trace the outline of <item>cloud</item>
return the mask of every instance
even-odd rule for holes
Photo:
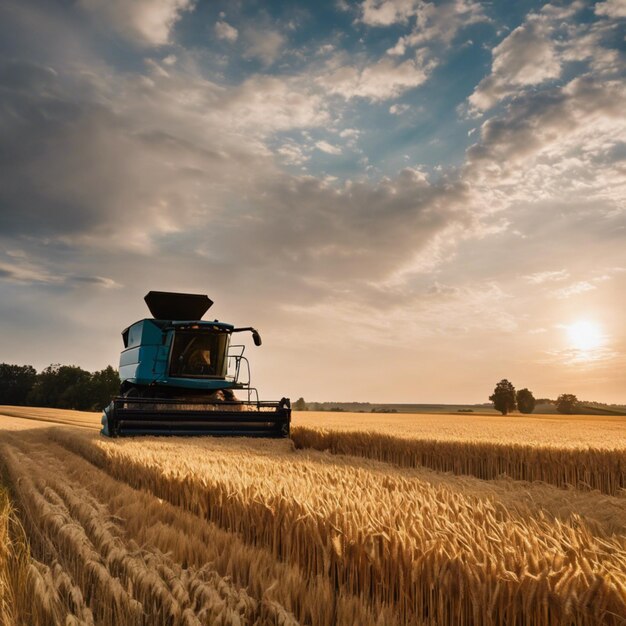
[[[29,262],[23,262],[18,265],[6,263],[0,263],[0,280],[8,281],[23,284],[43,284],[56,282],[57,278],[51,275],[41,268],[37,267],[33,267]]]
[[[353,141],[359,138],[360,132],[358,129],[351,128],[347,128],[340,131],[339,136],[349,141]]]
[[[238,30],[226,22],[222,20],[218,20],[215,24],[214,30],[218,39],[225,40],[231,42],[236,41],[238,37]]]
[[[214,118],[217,123],[219,115],[227,124],[227,128],[239,127],[251,133],[266,136],[274,132],[296,128],[318,127],[328,122],[329,116],[327,105],[321,96],[311,90],[309,85],[296,79],[282,78],[264,75],[254,75],[234,88],[220,91],[219,97],[215,103],[216,109]]]
[[[297,303],[290,303],[286,308],[303,320],[326,320],[330,322],[326,334],[330,333],[333,341],[361,341],[366,334],[369,343],[400,348],[419,342],[419,345],[427,345],[431,339],[441,346],[444,337],[454,337],[457,347],[459,338],[470,333],[509,334],[518,330],[518,323],[515,317],[504,309],[504,304],[512,298],[494,281],[477,281],[458,286],[435,283],[423,291],[407,294],[400,298],[396,292],[375,287],[369,291],[365,288],[348,300],[340,294],[324,301],[303,306]]]
[[[107,289],[120,287],[120,285],[113,280],[109,278],[98,276],[91,276],[76,275],[67,277],[67,281],[78,284],[84,284],[94,286],[102,287]]]
[[[310,158],[304,151],[300,145],[293,141],[288,141],[280,146],[276,151],[279,156],[285,161],[283,162],[293,165],[303,165]]]
[[[587,281],[580,281],[554,291],[553,294],[555,297],[563,299],[586,292],[591,291],[597,289],[596,285],[593,284]]]
[[[581,280],[561,288],[553,291],[552,295],[561,299],[597,289],[597,284],[611,280],[615,275],[620,273],[621,268],[605,268],[604,273],[598,274],[588,280]],[[533,284],[538,284],[551,283],[566,280],[571,276],[567,270],[558,270],[535,273],[524,277],[527,281]]]
[[[410,33],[399,38],[395,45],[388,50],[388,54],[403,56],[408,49],[439,43],[449,46],[461,30],[473,24],[489,21],[482,8],[481,4],[472,0],[452,0],[440,3],[418,2],[408,2],[387,0],[382,2],[366,2],[363,6],[363,21],[371,25],[382,26],[405,22],[410,17],[415,16],[415,23]]]
[[[542,173],[565,180],[563,168],[574,169],[588,159],[597,160],[600,155],[609,151],[626,136],[626,121],[620,104],[626,96],[626,85],[617,80],[597,80],[591,76],[580,76],[563,86],[538,92],[516,100],[501,116],[495,116],[483,123],[481,130],[481,142],[468,149],[468,166],[482,177],[501,178],[503,174],[515,178],[521,176],[520,164],[534,160],[535,165],[539,156],[545,156],[547,162],[560,162],[560,169],[543,169]],[[589,174],[600,169],[590,162]],[[565,160],[566,155],[578,154],[575,160]]]
[[[429,295],[446,296],[456,296],[460,293],[460,289],[454,286],[442,284],[436,281],[428,288],[427,292]]]
[[[479,110],[489,109],[504,97],[513,93],[521,86],[537,85],[560,76],[561,65],[551,38],[549,28],[543,20],[534,18],[517,28],[492,50],[492,70],[490,75],[482,80],[469,99],[470,103]]]
[[[274,63],[281,53],[281,50],[287,40],[279,31],[269,28],[246,28],[244,32],[244,38],[246,43],[245,54],[248,58],[255,58],[261,61],[264,65],[268,66]]]
[[[584,63],[596,75],[618,75],[623,67],[623,58],[619,50],[613,47],[613,24],[604,21],[588,22],[575,21],[575,15],[586,6],[579,0],[565,5],[546,4],[537,12],[529,13],[522,24],[501,41],[492,51],[492,65],[490,74],[482,79],[468,100],[473,112],[483,112],[489,110],[504,99],[517,97],[545,83],[559,79],[572,63]]]
[[[408,59],[399,63],[387,58],[383,58],[375,63],[361,68],[348,65],[343,65],[318,78],[317,83],[323,87],[330,93],[339,95],[346,99],[359,97],[375,101],[384,101],[398,96],[405,92],[422,84],[426,81],[430,72],[434,66],[433,62],[424,64],[418,60]]]
[[[419,171],[409,169],[374,183],[358,181],[336,186],[318,178],[293,176],[280,170],[269,144],[275,133],[330,125],[324,100],[303,80],[256,75],[235,86],[221,86],[182,69],[184,62],[163,66],[153,62],[143,74],[70,74],[44,66],[18,64],[5,68],[4,99],[0,117],[0,239],[27,242],[46,241],[75,251],[88,249],[93,258],[132,255],[148,254],[155,258],[187,259],[192,267],[223,268],[235,273],[247,268],[266,286],[288,270],[284,283],[294,290],[313,280],[346,286],[351,281],[383,281],[428,247],[433,238],[452,238],[454,229],[472,229],[472,221],[464,205],[465,188],[453,183],[431,185]],[[297,165],[308,158],[302,147],[285,141],[277,151],[279,156]],[[84,271],[59,273],[76,276],[75,284],[101,273]],[[341,148],[321,139],[317,148],[334,155]],[[342,138],[355,138],[354,128]],[[111,276],[118,283],[123,273]]]
[[[29,235],[62,237],[70,242],[88,236],[107,245],[146,248],[153,237],[182,230],[181,224],[203,212],[218,210],[221,196],[230,185],[240,186],[241,171],[253,171],[262,178],[274,166],[264,140],[275,131],[320,125],[328,120],[321,98],[301,91],[301,85],[270,77],[254,77],[228,90],[196,76],[181,73],[172,68],[141,77],[77,75],[68,77],[48,67],[14,62],[2,66],[4,108],[0,111],[0,230],[7,236]],[[201,186],[215,189],[196,196]],[[110,93],[116,93],[115,107],[111,107]],[[112,241],[112,233],[122,234]]]
[[[337,155],[341,154],[341,149],[337,146],[331,144],[324,140],[321,140],[316,142],[315,146],[320,150],[328,154]]]
[[[88,95],[93,86],[84,80],[84,96],[78,99],[65,91],[57,72],[46,72],[42,67],[38,73],[31,69],[22,76],[22,81],[28,80],[29,85],[13,86],[4,81],[5,106],[1,114],[0,137],[3,186],[0,191],[0,229],[7,234],[17,234],[21,232],[63,234],[67,236],[95,228],[102,223],[122,218],[125,202],[131,202],[135,194],[135,205],[150,189],[134,181],[134,193],[124,182],[135,178],[152,158],[137,140],[129,136],[120,118],[97,103],[88,104]],[[15,62],[9,65],[8,72],[19,71],[21,64]],[[113,189],[109,187],[111,180],[118,180]]]
[[[27,258],[22,258],[19,265],[15,264],[0,262],[0,280],[23,285],[34,285],[69,286],[80,284],[91,286],[107,288],[119,287],[119,285],[112,279],[100,276],[78,275],[69,273],[55,273],[32,261]]]
[[[361,18],[364,23],[373,26],[388,26],[399,22],[403,22],[415,14],[422,0],[365,0],[361,5]]]
[[[192,10],[195,5],[195,0],[142,0],[138,1],[120,0],[78,0],[81,6],[96,16],[105,20],[116,30],[122,34],[143,44],[159,46],[170,43],[171,31],[183,12]]]
[[[395,178],[382,181],[377,184],[353,183],[339,189],[313,177],[287,177],[282,175],[259,183],[247,209],[239,210],[220,231],[219,235],[197,246],[207,246],[215,256],[227,263],[236,260],[240,265],[283,274],[288,267],[288,280],[297,283],[311,280],[322,281],[332,292],[332,285],[347,286],[353,281],[383,282],[394,272],[408,263],[436,237],[444,236],[456,228],[471,228],[471,220],[463,207],[463,188],[447,188],[430,185],[410,171],[404,171]]]
[[[356,149],[359,138],[361,134],[360,130],[353,128],[346,128],[339,132],[339,137],[343,139],[348,147],[354,150]]]
[[[599,285],[611,280],[617,275],[621,274],[621,269],[617,267],[611,267],[601,270],[585,280],[579,280],[563,287],[554,290],[554,283],[561,282],[570,278],[570,274],[567,270],[550,271],[540,272],[524,276],[524,279],[531,284],[539,285],[543,285],[548,289],[545,291],[554,297],[562,299],[597,289]]]
[[[547,282],[551,282],[564,280],[569,277],[569,272],[566,270],[556,270],[554,271],[547,271],[539,272],[524,276],[525,280],[532,284],[542,284]]]
[[[393,115],[401,115],[406,112],[410,109],[410,106],[406,104],[392,104],[389,109],[389,113]]]
[[[335,50],[335,46],[336,45],[328,43],[330,44],[324,44],[319,47],[316,53],[318,55],[327,55],[331,53]]]
[[[595,11],[596,15],[607,17],[614,19],[625,18],[626,16],[626,2],[623,0],[607,0],[604,2],[597,2],[595,6]]]

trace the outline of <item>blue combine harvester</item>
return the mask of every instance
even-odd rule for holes
[[[250,386],[249,361],[243,356],[244,346],[230,344],[232,334],[244,331],[251,332],[255,345],[261,346],[260,334],[252,327],[238,328],[224,322],[200,320],[213,303],[206,295],[150,291],[144,298],[154,319],[142,319],[122,331],[124,347],[120,357],[120,393],[103,412],[101,434],[111,437],[135,435],[205,435],[268,437],[289,437],[291,412],[289,399],[284,398],[278,402],[260,402],[256,389]],[[235,396],[236,389],[247,397],[242,400]]]

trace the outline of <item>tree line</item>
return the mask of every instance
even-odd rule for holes
[[[517,409],[520,413],[529,414],[533,412],[537,402],[531,391],[526,388],[522,389],[516,391],[512,383],[506,379],[502,379],[496,386],[492,395],[489,396],[489,400],[493,403],[495,409],[505,415]],[[579,406],[579,402],[577,398],[574,394],[561,394],[557,399],[555,403],[556,410],[560,413],[565,414],[574,414]]]
[[[33,366],[0,363],[0,405],[33,406],[97,411],[108,405],[112,397],[118,395],[120,382],[117,370],[110,366],[102,370],[91,373],[77,366],[53,364],[38,373]]]

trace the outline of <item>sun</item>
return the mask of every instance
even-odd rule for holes
[[[565,327],[571,348],[582,351],[591,351],[600,347],[604,344],[605,340],[601,327],[597,323],[587,320],[579,320]]]

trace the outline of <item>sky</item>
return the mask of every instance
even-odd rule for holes
[[[502,377],[542,398],[571,392],[587,400],[626,403],[626,167],[625,0],[562,3],[396,0],[290,2],[172,0],[5,0],[0,5],[0,361],[45,367],[52,363],[75,364],[93,371],[118,362],[122,328],[149,315],[142,298],[150,290],[206,293],[215,303],[206,318],[259,328],[264,346],[248,345],[253,381],[265,399],[303,396],[310,401],[484,403]]]

